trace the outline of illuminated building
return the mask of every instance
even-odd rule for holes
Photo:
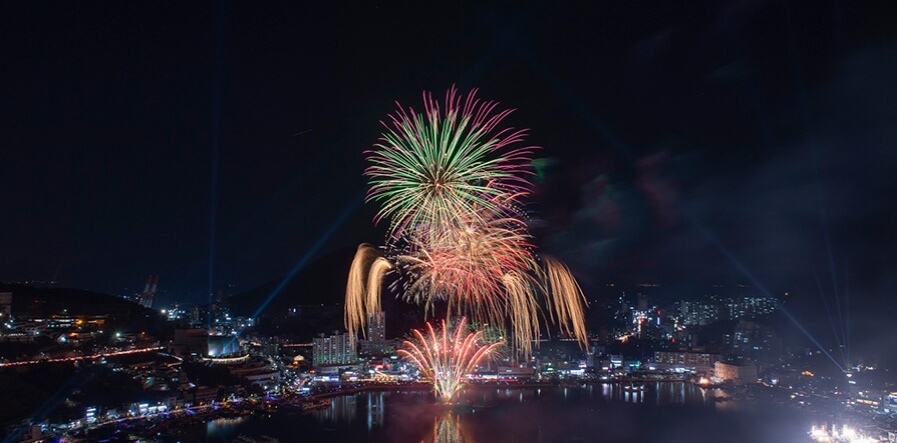
[[[239,341],[235,335],[207,335],[207,351],[206,355],[213,357],[236,354],[240,351],[239,345]]]
[[[619,368],[623,366],[623,359],[622,355],[610,355],[609,358],[609,363],[610,369],[612,369]]]
[[[327,336],[323,333],[313,339],[313,363],[315,367],[321,366],[355,364],[357,361],[357,353],[352,343],[350,336],[347,332],[340,333],[339,331],[335,331],[333,335]]]
[[[889,392],[885,391],[882,397],[882,410],[886,413],[890,413],[897,412],[897,392]]]
[[[731,336],[725,335],[725,341],[732,347],[732,352],[738,355],[757,359],[777,355],[780,347],[780,341],[772,328],[758,323],[741,320],[735,326]]]
[[[381,342],[385,341],[385,312],[370,313],[368,316],[367,333],[367,340]]]
[[[671,368],[693,369],[699,371],[715,370],[715,364],[723,358],[720,354],[712,353],[689,351],[655,351],[654,364],[659,368]]]
[[[386,325],[385,312],[381,311],[376,313],[369,313],[366,328],[366,340],[360,340],[361,352],[365,354],[381,354],[390,349],[392,343],[386,342],[385,331]]]
[[[496,376],[499,378],[522,379],[533,379],[536,377],[535,368],[519,365],[517,366],[499,366],[496,371]]]
[[[883,409],[883,405],[888,399],[888,391],[880,391],[868,389],[858,389],[853,395],[853,400],[855,405],[868,407],[869,409],[876,410]]]
[[[753,383],[758,380],[758,369],[757,365],[732,363],[719,361],[715,363],[715,376],[725,381],[730,381],[736,384],[744,384]]]
[[[778,308],[778,301],[771,297],[742,296],[744,297],[729,297],[724,300],[724,306],[728,313],[729,318],[733,319],[746,318],[752,318],[773,313]]]
[[[237,364],[228,366],[228,370],[231,374],[245,379],[251,383],[263,386],[276,384],[280,380],[282,375],[280,370],[276,369],[271,360],[257,357]]]
[[[679,301],[679,312],[683,325],[706,325],[724,319],[751,319],[774,313],[778,309],[779,301],[772,297],[760,296],[744,296],[720,298],[716,296],[710,296],[698,301],[690,300]]]
[[[715,304],[703,301],[682,301],[678,304],[683,325],[705,325],[719,320],[719,309]]]

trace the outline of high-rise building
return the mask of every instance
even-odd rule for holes
[[[741,356],[753,358],[762,358],[777,354],[781,345],[774,329],[768,326],[753,322],[741,320],[735,326],[731,338],[726,337],[730,343],[733,353]]]
[[[367,336],[367,340],[379,342],[385,342],[385,312],[368,313]]]
[[[758,296],[743,296],[739,297],[731,297],[724,299],[723,303],[730,319],[750,318],[754,318],[773,313],[778,309],[778,302],[774,297]]]
[[[366,339],[360,342],[361,350],[362,354],[375,355],[383,354],[390,349],[390,343],[386,341],[385,333],[386,325],[385,312],[369,313],[366,331]]]
[[[313,362],[314,366],[342,365],[353,364],[357,363],[357,353],[355,349],[354,344],[347,332],[334,331],[333,335],[328,336],[323,333],[313,339]]]
[[[683,325],[691,326],[692,325],[706,325],[719,320],[719,309],[714,303],[706,301],[692,301],[684,300],[679,303],[680,315]]]

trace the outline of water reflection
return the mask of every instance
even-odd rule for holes
[[[222,419],[182,427],[183,431],[161,437],[166,442],[204,441],[208,443],[232,443],[236,441],[262,440],[267,435],[282,442],[303,441],[341,442],[360,441],[375,443],[410,442],[487,442],[491,443],[600,441],[620,443],[663,442],[716,442],[739,443],[807,441],[807,429],[820,418],[811,414],[748,398],[726,399],[726,392],[680,383],[646,383],[644,390],[627,392],[620,384],[596,384],[592,386],[563,388],[553,387],[510,389],[481,386],[465,389],[457,405],[447,406],[435,402],[431,392],[364,392],[332,398],[332,403],[323,410],[304,412],[283,408],[272,414],[256,414],[236,419]]]
[[[637,391],[624,390],[623,395],[624,400],[629,403],[640,403],[644,402],[644,391],[641,390]]]
[[[319,422],[328,424],[345,423],[351,423],[355,422],[359,414],[359,409],[362,409],[361,413],[365,418],[368,430],[372,430],[376,426],[383,426],[385,418],[385,396],[389,393],[385,392],[369,392],[353,395],[349,395],[333,397],[329,407],[312,411],[311,413]],[[365,405],[361,408],[359,404]]]
[[[572,408],[584,407],[597,414],[596,403],[607,405],[613,410],[616,404],[622,403],[635,405],[648,403],[658,406],[676,404],[707,407],[713,409],[731,409],[734,402],[726,401],[724,392],[719,390],[709,390],[689,383],[679,382],[659,382],[643,384],[632,384],[606,383],[581,387],[537,388],[531,389],[470,387],[459,394],[459,406],[448,411],[434,402],[429,394],[400,394],[385,392],[369,392],[333,398],[329,407],[311,412],[316,420],[329,426],[342,423],[357,423],[365,427],[369,435],[383,428],[388,420],[387,407],[391,416],[402,416],[408,427],[417,427],[421,433],[419,439],[424,442],[471,442],[471,432],[463,432],[465,427],[479,430],[477,411],[487,415],[512,404],[527,405],[538,408],[558,400]],[[543,432],[538,427],[535,432]]]
[[[237,428],[246,421],[246,417],[241,416],[239,417],[225,417],[219,418],[206,422],[206,431],[207,439],[225,441],[230,441],[236,433]]]
[[[715,406],[717,410],[732,412],[738,411],[739,409],[738,403],[733,396],[729,393],[720,389],[714,389],[709,391],[712,392],[712,396],[710,400],[715,402]]]
[[[385,416],[384,395],[383,391],[378,393],[368,393],[367,398],[367,422],[368,430],[371,430],[375,426],[383,426]]]
[[[319,421],[329,423],[348,422],[350,423],[355,421],[357,414],[357,404],[358,396],[352,395],[341,396],[333,397],[332,396],[330,406],[325,408],[312,411],[312,413]]]
[[[441,416],[434,419],[432,434],[427,435],[420,441],[423,443],[473,443],[473,439],[463,431],[460,416],[451,411],[447,411]]]
[[[336,438],[338,434],[354,441],[389,442],[394,441],[445,442],[580,441],[594,441],[594,436],[608,432],[620,437],[609,441],[649,441],[664,434],[663,429],[671,429],[684,436],[702,429],[719,435],[720,429],[735,425],[753,430],[755,426],[742,423],[757,411],[741,408],[723,391],[680,382],[657,382],[637,385],[607,383],[581,387],[517,388],[471,386],[460,393],[457,405],[446,406],[434,401],[432,394],[421,392],[366,392],[333,398],[330,407],[303,416],[320,424],[320,428]],[[763,418],[774,429],[791,429],[791,424],[776,416]],[[745,434],[745,439],[732,441],[758,441]]]

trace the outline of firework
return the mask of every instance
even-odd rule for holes
[[[397,351],[401,355],[416,365],[426,378],[431,380],[436,394],[443,402],[450,402],[456,393],[460,390],[464,377],[502,346],[503,342],[485,343],[480,331],[471,332],[467,327],[467,319],[462,317],[453,327],[443,319],[441,323],[441,329],[435,331],[431,323],[427,323],[425,331],[413,330],[413,339],[404,341],[403,348]]]
[[[585,337],[587,334],[585,326],[585,318],[582,306],[588,304],[578,284],[566,265],[550,257],[543,257],[545,264],[549,285],[550,294],[547,298],[552,319],[559,327],[561,331],[575,337]]]
[[[530,353],[533,339],[538,337],[540,328],[539,321],[538,295],[544,291],[540,278],[540,268],[524,223],[517,219],[505,218],[479,222],[485,218],[466,217],[458,215],[456,224],[424,238],[430,241],[419,241],[394,258],[398,268],[407,278],[399,296],[409,302],[425,305],[429,313],[435,301],[445,302],[447,315],[468,316],[476,324],[504,325],[507,320],[515,332],[520,351],[527,355]]]
[[[587,344],[583,310],[586,300],[568,268],[554,258],[538,258],[524,219],[523,200],[531,185],[526,179],[534,147],[520,147],[526,131],[498,128],[510,111],[496,111],[496,104],[475,99],[475,91],[463,99],[453,87],[447,93],[443,111],[430,93],[424,93],[424,113],[416,114],[412,108],[398,108],[380,141],[367,155],[371,165],[365,172],[371,184],[367,199],[382,203],[375,221],[389,219],[389,232],[383,253],[368,245],[361,245],[351,266],[347,292],[345,320],[351,336],[363,329],[368,314],[379,311],[383,276],[388,272],[395,272],[394,287],[402,300],[424,306],[428,316],[435,313],[437,303],[444,303],[446,316],[467,316],[476,324],[509,329],[517,350],[526,358],[539,338],[542,320],[558,323],[561,332],[576,337],[584,348]],[[539,307],[542,295],[549,314],[545,315]]]
[[[381,202],[381,207],[376,220],[390,219],[390,236],[398,239],[406,229],[423,226],[438,229],[452,224],[459,214],[469,214],[475,204],[497,213],[514,212],[514,205],[506,197],[527,195],[530,184],[523,176],[530,174],[530,158],[535,146],[516,147],[526,135],[526,130],[496,129],[513,110],[496,111],[497,103],[477,100],[475,89],[464,100],[454,87],[447,92],[443,111],[430,93],[424,92],[424,114],[418,114],[411,108],[401,108],[390,118],[392,125],[382,122],[386,130],[375,149],[367,152],[371,165],[365,172],[371,184],[367,199]]]
[[[487,224],[465,223],[446,228],[429,236],[429,241],[412,240],[410,247],[396,255],[396,260],[404,272],[410,276],[411,283],[406,287],[404,299],[418,303],[432,299],[451,301],[455,298],[462,297],[475,303],[499,291],[502,276],[508,272],[523,269],[536,269],[538,265],[531,251],[532,247],[522,222],[514,220],[502,220]]]
[[[350,269],[346,292],[346,300],[344,314],[344,320],[351,338],[353,342],[359,330],[363,333],[368,314],[380,312],[380,291],[382,287],[382,277],[392,266],[389,261],[378,255],[378,251],[369,244],[362,244],[358,247]]]

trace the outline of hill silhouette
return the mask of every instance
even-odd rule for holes
[[[288,309],[296,305],[333,304],[342,303],[345,295],[346,280],[355,251],[354,246],[335,250],[320,257],[301,269],[285,284],[282,278],[271,281],[247,291],[230,296],[226,300],[233,314],[243,316],[275,316],[286,315]],[[274,295],[274,291],[282,284],[283,288]]]
[[[108,315],[114,317],[132,318],[152,311],[131,301],[113,295],[80,289],[68,288],[41,288],[17,284],[0,284],[0,292],[9,292],[13,293],[12,304],[12,312],[18,317],[45,317],[51,315],[64,313],[75,316],[80,315]]]
[[[136,303],[113,295],[81,289],[67,288],[42,288],[17,284],[0,284],[0,292],[12,292],[12,314],[18,320],[26,320],[32,318],[46,318],[56,315],[76,317],[83,316],[104,316],[106,320],[106,329],[127,332],[145,332],[160,339],[170,338],[173,332],[159,311],[144,307]]]
[[[327,253],[296,273],[277,294],[267,301],[282,283],[282,279],[275,280],[247,291],[229,297],[226,301],[234,315],[259,317],[260,326],[268,333],[293,333],[303,337],[310,337],[322,332],[330,332],[343,328],[343,318],[342,307],[345,297],[346,284],[352,260],[356,251],[356,247],[346,247]],[[383,292],[382,307],[387,315],[387,337],[400,337],[423,324],[424,315],[422,307],[398,301],[388,290]],[[289,309],[295,306],[322,306],[323,310],[318,310],[310,317],[303,314],[293,320],[285,320]]]

